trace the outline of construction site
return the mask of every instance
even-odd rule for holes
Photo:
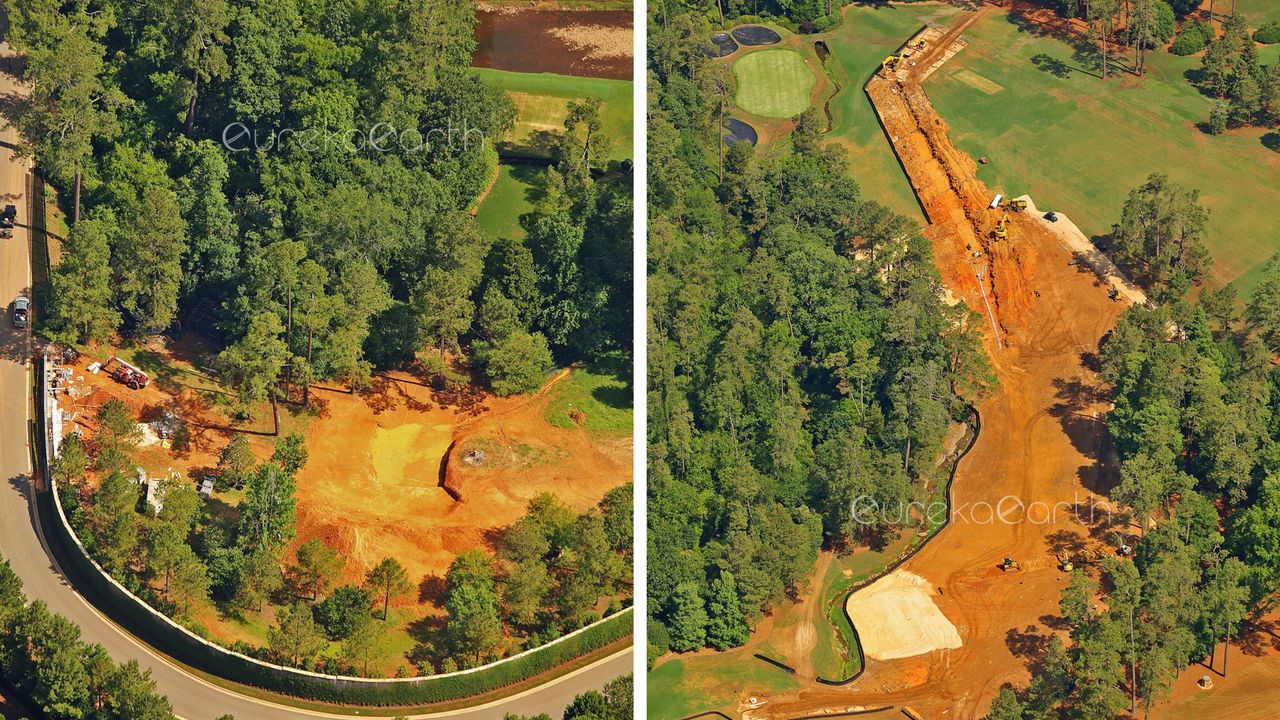
[[[966,48],[965,32],[998,8],[986,4],[921,29],[881,62],[863,88],[928,223],[924,229],[948,294],[983,318],[985,346],[999,381],[998,390],[977,405],[982,431],[954,471],[951,508],[987,508],[985,512],[962,513],[906,561],[842,597],[864,664],[854,677],[835,682],[812,676],[811,643],[786,643],[766,619],[747,645],[769,648],[790,677],[744,685],[733,710],[742,718],[789,718],[852,715],[964,719],[984,717],[1002,687],[1026,687],[1039,654],[1053,635],[1065,636],[1058,601],[1073,568],[1093,573],[1101,557],[1131,553],[1125,539],[1138,531],[1106,498],[1118,478],[1117,461],[1104,420],[1110,405],[1096,369],[1099,344],[1126,308],[1147,298],[1065,214],[1040,210],[1035,199],[1016,188],[991,188],[978,177],[987,157],[973,157],[953,145],[949,128],[925,92],[925,80]],[[1239,663],[1245,668],[1233,678],[1218,678],[1214,708],[1243,702],[1257,718],[1266,717],[1256,679],[1274,677],[1276,649],[1262,642]],[[1180,700],[1206,698],[1200,672],[1189,672],[1175,687],[1170,717],[1202,717]],[[798,609],[824,596],[821,586],[796,601]]]
[[[310,539],[320,538],[346,559],[339,582],[362,584],[369,569],[386,557],[397,558],[418,590],[400,603],[398,613],[408,620],[437,615],[443,576],[457,553],[470,548],[492,547],[497,531],[522,517],[530,500],[547,491],[580,513],[630,477],[632,447],[630,434],[589,429],[591,408],[574,404],[564,419],[564,399],[587,368],[556,371],[535,394],[500,398],[476,391],[447,393],[413,372],[393,371],[376,374],[369,387],[358,390],[324,384],[312,385],[308,405],[282,402],[280,435],[273,435],[269,408],[252,421],[237,423],[217,397],[225,391],[203,361],[212,345],[190,332],[179,343],[159,336],[131,352],[133,362],[112,354],[103,359],[67,352],[58,367],[54,390],[63,411],[58,419],[61,437],[76,431],[91,440],[98,430],[97,410],[112,398],[123,402],[138,422],[142,440],[136,453],[139,480],[150,488],[158,478],[182,477],[202,491],[210,515],[234,521],[244,489],[213,485],[220,454],[235,433],[246,436],[258,461],[271,457],[277,437],[296,431],[304,436],[308,459],[296,477],[297,531],[285,554]],[[271,617],[248,613],[240,620],[208,607],[199,618],[215,641],[260,644]]]

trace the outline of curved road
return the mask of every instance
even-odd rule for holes
[[[0,476],[5,481],[0,489],[0,551],[23,581],[28,598],[46,601],[51,610],[78,623],[86,640],[103,645],[116,661],[134,659],[151,671],[159,692],[167,696],[183,720],[211,720],[227,713],[239,720],[312,720],[318,717],[346,717],[302,710],[245,697],[199,679],[170,664],[101,615],[66,582],[43,545],[30,496],[31,463],[27,427],[30,416],[30,335],[12,328],[10,317],[14,297],[31,292],[29,209],[26,189],[30,166],[13,156],[14,129],[0,131],[0,205],[13,204],[19,208],[18,225],[12,239],[0,240],[0,301],[5,309],[0,334]],[[463,720],[489,720],[510,713],[533,715],[545,712],[558,719],[577,693],[599,688],[615,677],[633,672],[632,650],[628,649],[533,689],[479,707],[418,717],[448,717]],[[11,55],[7,43],[0,43],[0,101],[22,90],[7,70]]]

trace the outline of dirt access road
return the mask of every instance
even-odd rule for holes
[[[1043,226],[1015,213],[1007,241],[992,241],[988,235],[997,217],[986,208],[994,193],[975,177],[975,162],[949,142],[946,123],[934,112],[919,79],[986,10],[965,14],[896,78],[873,78],[867,89],[928,216],[937,263],[948,290],[988,320],[986,346],[1001,384],[995,393],[978,404],[983,432],[959,467],[953,488],[954,521],[902,568],[927,580],[934,603],[959,632],[962,647],[889,660],[870,660],[865,675],[847,687],[829,688],[810,681],[800,691],[772,697],[755,715],[785,718],[856,706],[898,705],[928,718],[981,718],[1002,684],[1026,685],[1029,666],[1045,645],[1055,623],[1059,594],[1068,577],[1056,568],[1055,553],[1081,551],[1105,516],[1100,508],[1090,517],[1086,510],[1112,475],[1102,464],[1109,455],[1100,382],[1091,367],[1099,340],[1112,326],[1125,305],[1108,298],[1108,287],[1084,265],[1068,265],[1074,257]],[[1003,572],[996,567],[1005,556],[1020,560],[1022,571]]]

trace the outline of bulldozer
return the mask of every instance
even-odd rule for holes
[[[991,235],[997,240],[1003,240],[1007,239],[1008,233],[1008,227],[1011,222],[1011,218],[1007,211],[997,223]]]
[[[149,377],[147,373],[113,354],[102,366],[102,370],[106,371],[114,380],[135,390],[139,390],[146,387],[149,383]],[[114,364],[114,368],[110,367]]]
[[[882,60],[881,73],[886,73],[896,70],[903,58],[899,55],[891,55]]]
[[[1007,572],[1010,571],[1021,571],[1022,569],[1019,562],[1009,557],[1005,557],[998,567],[1003,571]]]

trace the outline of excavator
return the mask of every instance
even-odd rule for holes
[[[902,60],[901,55],[891,55],[882,60],[881,73],[886,74],[896,69]]]
[[[1003,240],[1007,239],[1008,233],[1008,227],[1011,222],[1011,218],[1007,211],[997,223],[994,230],[992,232],[992,236],[997,240]]]

